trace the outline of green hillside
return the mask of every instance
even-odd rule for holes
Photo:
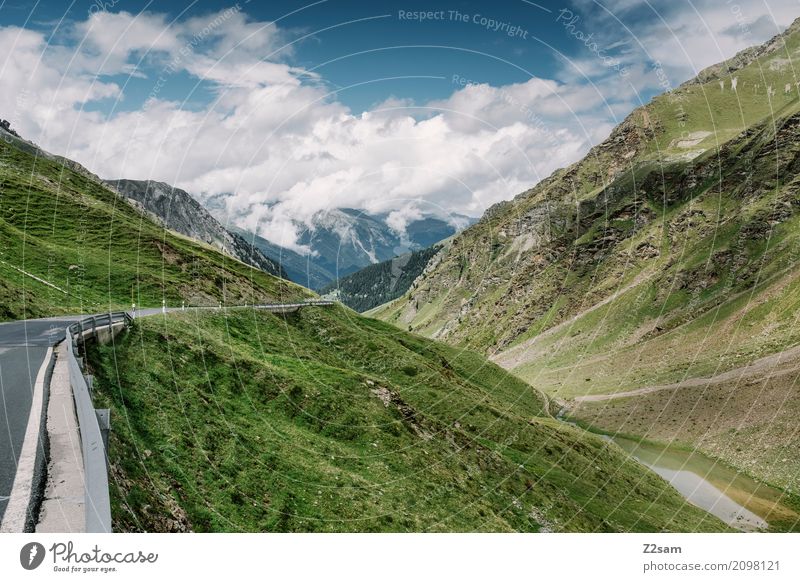
[[[0,140],[0,320],[127,308],[134,302],[141,306],[160,306],[163,297],[170,305],[180,305],[182,301],[195,305],[236,304],[297,299],[311,295],[305,289],[268,275],[220,253],[158,226],[74,163],[61,159],[48,159],[23,142]]]
[[[320,290],[320,294],[332,297],[359,312],[365,312],[402,296],[412,285],[416,279],[424,270],[436,254],[442,249],[442,245],[435,245],[424,249],[407,253],[386,261],[368,266],[356,272],[341,278]]]
[[[137,321],[134,329],[111,345],[89,351],[99,403],[111,408],[114,420],[110,449],[114,524],[121,531],[712,531],[726,529],[717,519],[688,504],[665,482],[648,472],[614,445],[549,417],[540,394],[477,355],[402,332],[386,324],[361,317],[344,308],[306,308],[293,314],[279,315],[243,309],[220,313],[181,313]]]
[[[800,294],[800,97],[793,61],[800,47],[797,21],[783,36],[746,52],[636,110],[582,161],[556,173],[516,199],[490,209],[479,223],[457,236],[439,264],[406,296],[375,311],[375,315],[400,327],[477,350],[560,401],[577,417],[602,428],[697,447],[759,478],[796,492],[800,460],[800,440],[791,411],[800,394],[797,323]],[[771,365],[758,366],[740,382],[736,371],[774,354],[784,354],[781,383],[769,383],[769,399],[751,385],[770,381]],[[657,394],[591,402],[580,398],[649,388],[667,386]],[[701,380],[725,373],[733,377],[708,389]],[[695,389],[684,391],[682,381],[694,381]]]
[[[687,264],[703,258],[684,248],[687,241],[677,235],[712,237],[714,251],[726,248],[734,224],[751,217],[754,200],[764,208],[772,204],[791,205],[795,113],[800,107],[799,93],[788,56],[800,47],[800,34],[791,27],[784,47],[719,80],[686,84],[631,113],[604,142],[592,149],[583,160],[554,174],[529,191],[489,209],[480,222],[458,235],[439,265],[416,290],[378,312],[379,317],[436,337],[494,353],[568,319],[632,283],[646,260],[668,262],[676,257]],[[677,298],[664,303],[667,310],[686,302]],[[730,89],[732,77],[737,79],[737,91]],[[776,138],[775,127],[784,129]],[[724,226],[727,230],[713,237]],[[726,213],[737,210],[733,218]]]

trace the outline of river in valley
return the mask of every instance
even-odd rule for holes
[[[800,520],[800,515],[783,503],[785,495],[781,490],[759,482],[721,462],[713,459],[699,452],[661,443],[643,442],[615,435],[611,435],[592,429],[595,434],[614,443],[639,462],[666,480],[688,501],[720,519],[733,528],[743,531],[764,531],[769,529],[771,520],[794,523]],[[557,419],[581,430],[587,429],[564,417],[566,409],[561,409],[557,415]]]
[[[605,436],[646,466],[666,480],[690,502],[719,518],[734,528],[745,531],[763,531],[769,527],[768,519],[774,518],[790,518],[794,512],[781,504],[782,492],[742,474],[731,468],[700,453],[689,451],[672,446],[650,443],[643,443],[617,436]]]

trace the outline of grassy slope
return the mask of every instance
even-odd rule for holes
[[[794,25],[784,47],[724,79],[687,85],[639,109],[583,161],[557,174],[512,202],[497,208],[454,242],[448,257],[407,296],[376,311],[378,318],[493,355],[497,362],[551,395],[566,398],[589,393],[600,394],[718,374],[799,344],[797,315],[800,304],[800,160],[800,102],[791,59],[800,46],[800,35]],[[792,403],[800,399],[800,382],[796,373],[756,390],[735,382],[712,389],[683,390],[580,407],[573,413],[604,428],[690,444],[782,487],[795,487],[800,463],[799,435],[791,423]],[[574,210],[576,197],[582,202],[577,216]],[[737,79],[737,92],[731,90],[732,76]]]
[[[800,344],[797,319],[800,302],[800,270],[797,259],[800,248],[800,198],[794,176],[800,134],[797,116],[777,122],[781,158],[768,169],[757,162],[777,141],[769,128],[731,146],[748,169],[750,180],[721,194],[713,189],[698,193],[689,203],[667,210],[663,230],[670,241],[660,245],[669,250],[657,258],[631,260],[635,274],[653,274],[650,278],[620,294],[616,300],[591,311],[537,339],[498,356],[498,361],[515,368],[516,373],[549,393],[564,398],[588,394],[602,394],[680,382],[688,378],[711,377]],[[795,368],[774,381],[768,378],[775,368],[766,366],[761,375],[717,385],[678,390],[606,403],[582,405],[572,413],[603,428],[692,445],[773,484],[793,490],[800,465],[800,435],[797,431],[793,404],[800,399],[800,372]],[[643,229],[627,248],[657,240],[653,230]],[[768,195],[754,196],[748,192],[748,182],[772,188]],[[769,180],[776,169],[785,180]]]
[[[132,300],[141,306],[159,306],[163,297],[173,306],[184,300],[194,304],[237,303],[277,300],[291,300],[310,295],[300,287],[272,277],[221,254],[215,250],[160,228],[102,185],[56,161],[33,156],[0,139],[0,320],[131,307]],[[20,269],[61,288],[62,292],[22,273]]]
[[[621,391],[644,385],[668,383],[735,368],[764,355],[783,350],[800,342],[795,310],[800,301],[800,271],[797,260],[800,249],[800,198],[795,181],[774,184],[767,195],[755,195],[744,185],[721,194],[715,187],[690,193],[687,200],[663,209],[663,220],[653,221],[620,243],[592,271],[596,279],[611,280],[616,269],[623,269],[621,281],[611,290],[621,290],[614,300],[591,310],[591,298],[579,305],[580,315],[526,343],[536,333],[524,333],[516,342],[521,349],[510,348],[496,358],[511,363],[519,374],[565,396]],[[732,143],[731,152],[713,160],[755,167],[754,160],[773,147],[774,132],[766,128],[746,141],[749,155]],[[782,120],[779,135],[791,138],[792,150],[783,165],[795,165],[800,146],[800,116]],[[752,182],[769,185],[769,176],[761,176],[751,168]],[[653,256],[636,253],[640,248],[664,249]],[[704,161],[691,170],[702,174]],[[579,384],[588,376],[592,383]],[[589,299],[597,290],[588,289]],[[728,172],[735,175],[735,164]]]
[[[542,528],[572,531],[692,531],[725,529],[719,521],[687,504],[672,488],[603,440],[553,420],[543,410],[543,399],[533,389],[476,355],[406,333],[343,309],[307,309],[285,316],[242,310],[216,314],[183,313],[142,320],[114,346],[100,347],[91,352],[99,398],[111,407],[115,419],[111,445],[113,510],[116,527],[121,530],[274,531],[536,531]]]
[[[715,168],[717,148],[758,123],[768,129],[778,120],[791,115],[800,108],[797,89],[784,95],[784,85],[795,83],[791,66],[773,64],[800,48],[800,32],[788,36],[786,49],[766,56],[737,73],[737,92],[731,91],[729,78],[723,91],[716,80],[687,86],[661,97],[630,115],[612,134],[608,140],[591,151],[584,160],[565,170],[560,170],[528,192],[489,211],[480,222],[459,235],[438,268],[421,282],[419,288],[376,312],[377,317],[423,333],[488,351],[502,350],[574,315],[630,281],[641,267],[631,249],[617,244],[630,242],[643,226],[650,226],[652,236],[634,240],[654,244],[656,250],[679,255],[684,242],[659,232],[706,191],[706,205],[713,218],[729,218],[722,213],[743,210],[742,200],[725,200],[731,192],[719,190],[719,170],[727,171],[726,188],[738,181],[759,189],[764,207],[775,200],[776,179],[787,182],[792,176],[774,174],[777,158],[774,143],[764,145],[760,167]],[[679,147],[688,135],[703,131],[709,134],[695,145]],[[705,159],[704,175],[687,176],[686,171]],[[575,197],[582,201],[579,215],[575,213]],[[687,300],[677,296],[665,308]],[[681,157],[688,154],[701,157],[691,162]],[[779,90],[775,96],[767,97],[768,88]],[[620,260],[621,251],[630,256],[628,261]],[[684,257],[696,261],[700,254]]]

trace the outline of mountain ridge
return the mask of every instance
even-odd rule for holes
[[[451,236],[457,232],[454,222],[469,224],[471,220],[467,217],[456,215],[447,220],[434,216],[427,216],[409,221],[402,236],[387,224],[388,214],[370,214],[358,209],[343,208],[320,212],[312,219],[312,227],[300,223],[296,225],[300,234],[296,243],[311,250],[305,254],[283,247],[249,231],[232,225],[227,228],[249,240],[266,255],[281,263],[286,270],[290,279],[316,290],[327,288],[340,278],[348,276],[360,270],[410,252],[422,250]],[[224,224],[230,223],[218,208],[211,211]]]
[[[366,312],[402,295],[411,287],[448,240],[426,248],[397,256],[389,260],[374,264],[340,278],[318,291],[325,297],[337,300],[359,312]]]
[[[741,66],[725,78],[723,63],[636,109],[582,160],[555,173],[510,201],[492,207],[477,224],[463,231],[406,295],[369,313],[402,328],[482,352],[571,409],[575,418],[607,431],[668,440],[703,451],[765,481],[787,488],[786,467],[800,469],[799,442],[779,404],[800,398],[797,374],[777,383],[762,377],[781,398],[764,403],[755,390],[737,390],[738,383],[576,404],[571,399],[633,391],[650,385],[673,385],[689,378],[710,377],[800,344],[794,309],[800,300],[800,97],[792,59],[800,55],[800,19],[783,34],[740,55]],[[686,413],[695,409],[704,411],[687,426]],[[747,413],[755,409],[768,411],[764,416]],[[737,397],[736,408],[724,404]],[[714,418],[727,418],[716,427]]]
[[[167,227],[181,234],[211,245],[241,261],[276,276],[287,278],[286,274],[279,263],[268,257],[237,233],[227,230],[192,196],[188,192],[163,182],[144,180],[119,179],[111,180],[106,179],[102,182],[128,199],[136,202],[138,206]]]

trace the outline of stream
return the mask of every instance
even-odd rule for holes
[[[717,517],[730,526],[741,531],[763,531],[770,527],[767,519],[772,515],[779,515],[787,509],[780,503],[784,492],[759,482],[697,451],[690,451],[674,446],[647,442],[643,443],[623,437],[601,434],[602,438],[613,442],[635,459],[670,483],[687,501]],[[565,419],[560,413],[557,418],[582,430],[586,430]]]
[[[607,437],[637,460],[667,481],[688,501],[717,517],[732,527],[744,531],[766,530],[769,526],[766,518],[780,503],[782,492],[760,483],[701,453],[688,451],[671,446],[637,442],[623,437]]]

